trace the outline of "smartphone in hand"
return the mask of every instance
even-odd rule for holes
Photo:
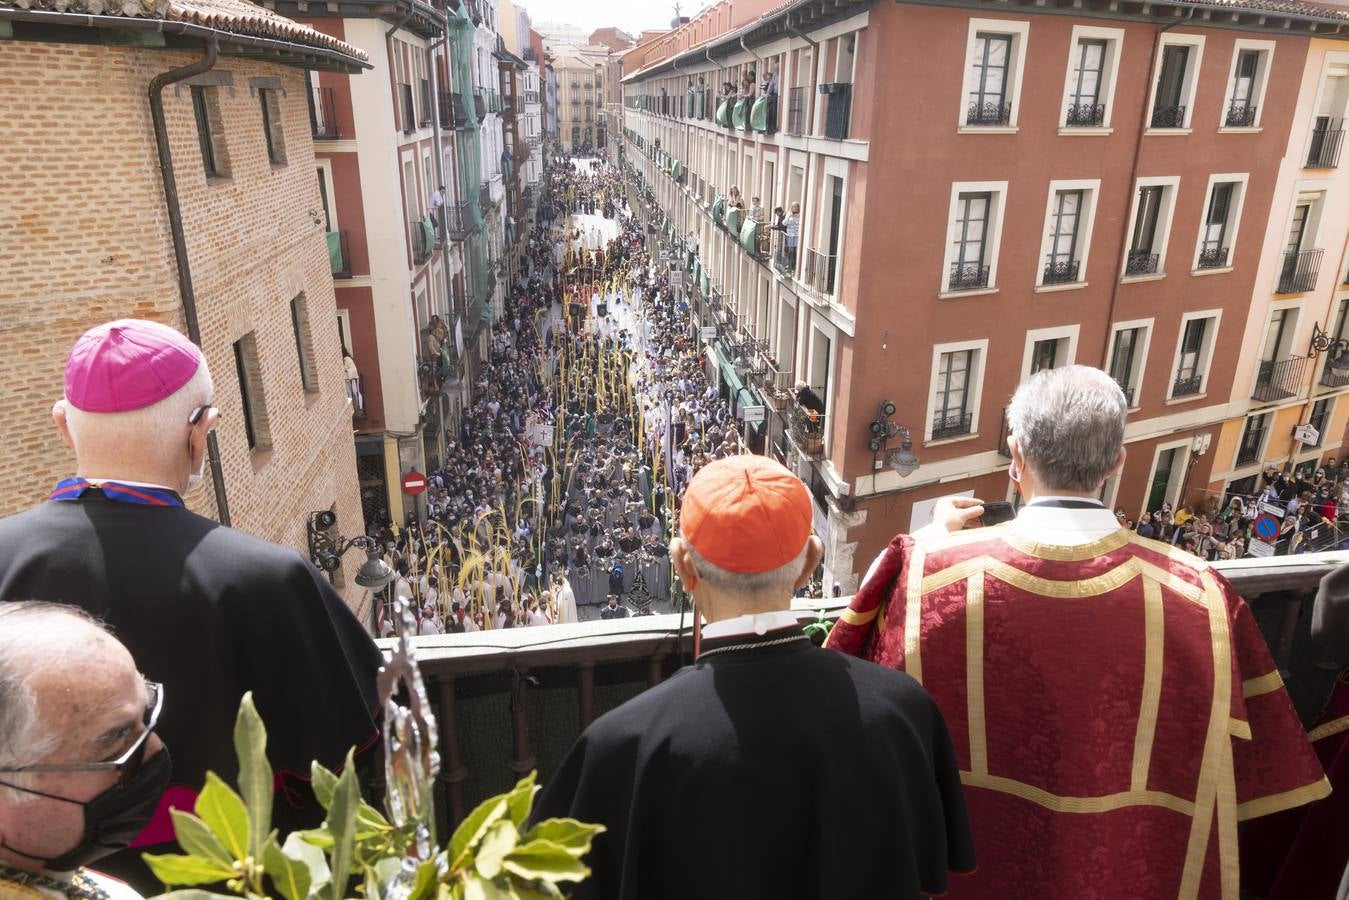
[[[1001,524],[1015,518],[1015,511],[1010,503],[1003,501],[984,502],[984,511],[980,521],[982,526],[991,526]]]

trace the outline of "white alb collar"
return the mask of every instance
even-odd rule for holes
[[[789,610],[782,610],[765,613],[748,614],[706,625],[702,630],[702,637],[706,639],[753,634],[762,635],[769,631],[799,626],[799,621],[795,613]]]

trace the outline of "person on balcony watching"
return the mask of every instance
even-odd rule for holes
[[[824,549],[811,532],[813,503],[804,484],[782,465],[762,455],[741,455],[710,463],[698,473],[684,497],[679,536],[670,542],[671,559],[705,624],[698,658],[666,681],[596,720],[573,746],[540,796],[536,818],[567,816],[604,825],[587,860],[594,874],[574,890],[574,900],[813,898],[911,898],[948,889],[948,870],[966,871],[975,865],[951,742],[936,703],[909,676],[814,647],[790,608],[793,590],[810,580]]]
[[[171,327],[143,320],[120,320],[92,328],[76,341],[65,368],[64,397],[53,406],[54,423],[75,454],[76,476],[60,481],[46,503],[0,521],[0,600],[45,600],[72,603],[106,620],[150,678],[167,687],[161,733],[175,753],[173,800],[179,808],[190,808],[208,770],[234,772],[235,758],[229,738],[242,694],[250,690],[268,727],[268,752],[277,775],[276,826],[285,830],[319,824],[324,812],[307,792],[312,760],[339,766],[349,748],[377,745],[375,676],[383,659],[369,635],[318,568],[293,551],[231,529],[188,510],[183,502],[203,476],[209,433],[218,421],[210,372],[199,348]],[[159,886],[139,857],[149,846],[109,856],[104,869],[147,891]],[[166,805],[155,813],[141,843],[170,845],[174,833]]]
[[[795,270],[800,231],[800,202],[792,202],[790,206],[790,210],[784,224],[789,268]]]
[[[141,896],[128,886],[89,869],[113,851],[127,847],[155,813],[172,774],[171,756],[155,731],[162,707],[163,689],[140,674],[130,654],[106,629],[77,608],[40,602],[22,601],[0,604],[0,800],[0,897],[132,900]]]
[[[1013,521],[963,532],[984,513],[980,500],[939,502],[934,524],[918,534],[896,536],[874,564],[825,645],[911,673],[929,689],[951,723],[980,863],[977,873],[953,883],[950,898],[1034,897],[1038,900],[1237,897],[1237,822],[1309,803],[1330,791],[1250,609],[1229,583],[1202,560],[1128,530],[1098,500],[1105,482],[1123,468],[1127,401],[1117,382],[1098,369],[1075,365],[1038,372],[1016,390],[1009,409],[1010,477],[1026,503]]]

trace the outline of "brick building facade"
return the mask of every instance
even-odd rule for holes
[[[359,51],[244,4],[224,4],[238,32],[184,24],[195,12],[186,6],[164,32],[127,31],[128,46],[99,45],[96,32],[58,18],[41,24],[17,18],[0,60],[0,95],[5,97],[8,140],[0,145],[0,164],[14,176],[0,219],[7,246],[0,256],[0,333],[10,351],[0,363],[0,376],[8,388],[0,400],[0,515],[39,503],[75,463],[49,418],[52,404],[61,397],[65,355],[78,334],[100,322],[122,317],[149,318],[187,330],[147,93],[152,77],[201,59],[205,39],[220,41],[221,57],[206,73],[165,88],[163,98],[199,324],[221,414],[217,435],[230,522],[234,527],[306,552],[306,515],[335,507],[342,534],[363,532],[346,391],[311,136],[304,67],[356,70],[364,64]],[[369,595],[353,583],[359,554],[349,554],[334,580],[358,614],[365,616]],[[288,65],[237,56],[267,45],[270,35],[289,48]],[[187,498],[190,507],[206,516],[219,517],[208,470],[208,481]]]

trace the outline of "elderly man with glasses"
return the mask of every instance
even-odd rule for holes
[[[176,330],[155,322],[127,319],[96,326],[77,340],[66,364],[63,396],[53,407],[54,422],[75,452],[75,474],[57,484],[46,502],[0,522],[0,601],[37,600],[71,603],[108,622],[149,677],[167,686],[161,732],[176,756],[173,784],[139,842],[157,852],[171,851],[174,834],[167,806],[190,809],[209,769],[229,778],[236,769],[230,737],[241,695],[250,690],[269,731],[268,754],[278,781],[273,825],[284,831],[317,825],[323,816],[307,782],[312,760],[337,767],[350,749],[377,746],[375,675],[382,659],[372,640],[324,576],[295,551],[234,530],[187,509],[185,501],[204,470],[209,434],[218,420],[211,375],[201,350]],[[126,851],[104,862],[105,869],[146,892],[158,886],[137,852]],[[370,766],[369,754],[361,754],[357,765]]]
[[[164,694],[160,685],[145,681],[127,650],[100,625],[76,608],[37,602],[0,603],[0,897],[114,900],[137,897],[127,886],[84,868],[128,845],[153,814],[171,775],[170,755],[155,732]]]

